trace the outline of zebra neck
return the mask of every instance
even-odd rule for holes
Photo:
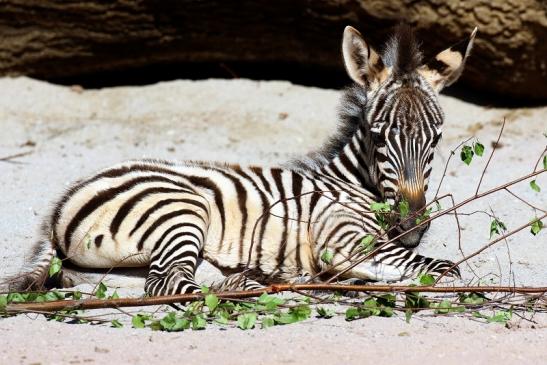
[[[353,137],[343,148],[320,168],[321,173],[346,182],[364,187],[375,193],[378,189],[373,185],[373,180],[371,175],[374,171],[372,161],[369,161],[372,151],[365,151],[363,150],[367,144],[363,141],[361,132],[359,130]]]

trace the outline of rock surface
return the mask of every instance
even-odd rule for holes
[[[247,163],[275,164],[317,147],[335,128],[335,113],[339,92],[291,85],[286,82],[256,82],[245,80],[176,81],[144,87],[125,87],[90,91],[53,85],[25,78],[0,79],[0,192],[2,199],[0,206],[0,277],[18,270],[35,239],[37,230],[50,205],[70,182],[120,160],[144,157],[217,160]],[[4,363],[121,363],[138,364],[182,362],[186,364],[211,363],[241,364],[280,363],[317,364],[319,358],[323,362],[356,364],[386,361],[409,364],[514,363],[541,363],[547,356],[547,315],[537,313],[530,322],[514,315],[509,330],[498,324],[485,324],[456,316],[438,317],[417,313],[407,325],[402,315],[345,322],[342,315],[328,320],[314,318],[298,324],[246,332],[236,329],[221,330],[214,325],[202,332],[160,333],[129,328],[115,329],[107,326],[75,325],[47,321],[41,316],[19,316],[0,320],[0,356]],[[442,141],[435,159],[431,185],[436,188],[451,148],[473,134],[486,146],[485,156],[467,167],[455,157],[450,164],[441,192],[450,192],[458,202],[474,194],[479,176],[504,117],[507,123],[501,147],[496,153],[485,176],[481,192],[531,171],[545,144],[547,108],[519,109],[499,109],[478,107],[450,97],[440,97],[447,116]],[[465,281],[478,282],[471,269],[487,283],[545,286],[547,275],[546,229],[534,238],[526,229],[503,244],[494,246],[461,267]],[[501,192],[462,209],[461,213],[492,209],[510,230],[528,222],[535,212],[510,195]],[[419,250],[426,255],[454,259],[460,258],[456,225],[452,216],[434,222]],[[468,254],[489,242],[489,219],[483,214],[461,215],[463,251]],[[547,195],[533,192],[525,181],[511,189],[543,209],[547,206]],[[120,292],[121,295],[141,295],[143,279]],[[543,189],[547,189],[547,177],[545,173],[536,180]],[[1,158],[24,153],[8,161]]]
[[[265,0],[246,0],[230,6],[220,1],[104,1],[4,0],[0,17],[0,32],[4,35],[0,47],[0,75],[25,74],[47,79],[88,74],[101,71],[117,71],[149,65],[183,62],[284,62],[325,67],[342,70],[340,55],[340,41],[343,27],[349,24],[357,27],[376,45],[385,40],[390,26],[403,19],[417,27],[427,53],[431,54],[468,35],[476,25],[480,28],[475,51],[463,76],[463,82],[475,90],[528,99],[547,99],[547,20],[547,8],[543,0],[490,1],[486,0],[452,1],[434,0],[422,1],[406,0],[374,1],[366,0],[284,0],[273,2]]]

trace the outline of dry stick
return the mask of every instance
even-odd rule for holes
[[[455,220],[457,225],[458,241],[458,248],[463,258],[464,256],[465,258],[465,252],[464,254],[461,242],[462,235],[461,234],[461,227],[460,223],[457,209],[455,209],[453,215],[454,213]],[[446,196],[450,198],[453,207],[456,205],[455,200],[452,194],[446,194]],[[467,266],[470,271],[477,277],[478,277],[478,275],[473,268],[468,262]]]
[[[275,293],[312,290],[331,291],[383,292],[394,293],[425,292],[432,293],[486,293],[491,292],[541,294],[547,293],[547,287],[511,287],[507,286],[449,287],[391,285],[352,285],[330,284],[275,284],[263,289],[244,291],[221,292],[216,294],[217,298],[226,300],[257,297],[265,293],[271,294]],[[51,312],[78,309],[82,310],[91,309],[126,307],[137,307],[190,302],[203,299],[205,294],[199,293],[183,294],[153,297],[138,298],[98,299],[70,300],[64,300],[45,302],[16,303],[8,304],[5,308],[6,313],[20,313],[26,311],[34,311]]]
[[[20,164],[23,162],[15,161],[11,161],[16,158],[25,156],[33,153],[35,151],[25,151],[27,152],[23,152],[7,156],[0,158],[0,162],[3,162],[16,164]]]
[[[533,205],[524,199],[520,197],[516,194],[507,188],[504,189],[504,190],[525,204],[536,210],[546,213],[547,213],[547,210],[545,210],[536,206]]]
[[[506,122],[506,120],[504,117],[503,121],[499,134],[491,153],[485,166],[481,174],[480,179],[477,185],[476,192],[475,190],[475,195],[477,195],[479,191],[482,181],[485,175],[486,171],[495,152],[499,143],[501,137],[503,133]]]
[[[509,242],[507,238],[509,237],[506,237],[502,240],[506,243],[505,244],[507,250],[507,254],[509,262],[509,285],[511,282],[511,277],[513,277],[513,281],[516,286],[516,284],[514,278],[514,274],[512,268],[513,263],[511,255]],[[490,207],[491,212],[497,222],[498,221],[500,220],[496,217],[494,210]],[[501,267],[499,268],[500,276],[500,286],[502,282],[502,272]],[[505,229],[501,227],[500,228],[502,232],[506,232],[506,229]],[[496,259],[498,262],[498,266],[500,266],[498,258],[496,255]],[[468,266],[470,266],[469,263]]]
[[[530,226],[537,220],[543,219],[547,217],[547,213],[533,221],[525,224],[490,242],[486,245],[482,247],[478,250],[459,261],[455,263],[438,277],[435,282],[434,285],[451,270],[463,262],[468,260],[471,258],[476,256],[498,242]]]

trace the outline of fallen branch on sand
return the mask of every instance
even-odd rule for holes
[[[353,285],[331,284],[276,284],[257,290],[220,292],[215,294],[217,298],[226,300],[258,297],[264,293],[272,294],[286,292],[320,291],[343,292],[390,293],[482,293],[543,294],[547,293],[547,287],[518,287],[496,286],[485,286],[469,287],[465,286],[455,287],[417,286],[385,285]],[[5,310],[9,315],[28,311],[53,312],[65,310],[81,310],[106,308],[139,307],[145,306],[187,303],[202,299],[207,295],[200,293],[195,294],[183,294],[163,296],[134,298],[100,299],[63,300],[45,302],[15,303],[7,304]]]

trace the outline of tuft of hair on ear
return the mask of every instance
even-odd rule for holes
[[[403,76],[413,72],[422,64],[422,54],[421,52],[413,30],[408,24],[401,23],[395,27],[396,28],[393,35],[386,45],[384,53],[384,60],[388,67],[392,67],[393,74],[397,76]]]

